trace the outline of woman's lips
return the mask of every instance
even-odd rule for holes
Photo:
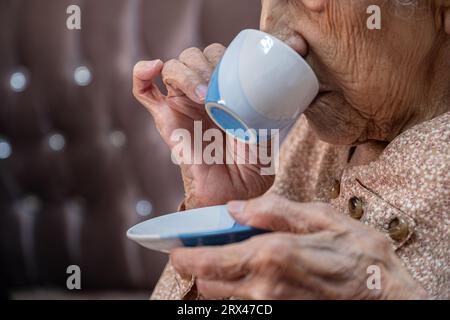
[[[289,37],[285,42],[287,44],[303,57],[307,56],[308,52],[308,45],[305,39],[301,36],[297,34],[297,35]]]
[[[332,90],[331,86],[330,86],[319,81],[319,94],[327,93],[332,91]]]
[[[284,38],[284,42],[292,48],[308,62],[311,66],[314,70],[314,68],[309,60],[308,54],[309,48],[308,44],[304,37],[300,34],[296,32],[287,37],[285,37],[278,35],[279,38],[282,39]],[[331,85],[326,84],[319,80],[319,92],[318,96],[322,96],[332,91]]]
[[[306,40],[299,33],[295,32],[291,32],[287,33],[278,32],[272,34],[283,41],[300,55],[303,57],[306,57],[309,49]]]
[[[322,99],[322,98],[332,92],[328,91],[325,91],[327,92],[319,92],[314,101],[314,102],[319,100]]]
[[[320,82],[319,85],[319,90],[318,94],[312,103],[313,104],[322,98],[333,92],[332,88],[328,85],[324,84]]]

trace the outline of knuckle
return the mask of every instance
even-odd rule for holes
[[[208,59],[211,64],[214,65],[218,64],[220,60],[224,54],[226,49],[223,45],[216,43],[214,43],[205,48],[203,52],[204,56]]]
[[[262,197],[259,198],[253,199],[248,201],[245,207],[246,214],[250,215],[255,215],[259,213],[266,213],[268,210],[267,206],[271,204],[269,203]]]
[[[218,43],[215,43],[211,44],[204,49],[204,53],[219,52],[221,52],[225,50],[225,48],[222,44]]]
[[[180,61],[176,59],[168,60],[163,69],[162,74],[163,83],[167,86],[175,86],[175,88],[183,91],[187,91],[194,90],[199,83],[199,82],[195,74],[193,74],[191,70],[182,65]]]
[[[195,76],[191,75],[187,75],[181,79],[180,83],[183,89],[184,90],[194,92],[199,83],[199,82]]]
[[[162,74],[163,76],[167,76],[171,74],[174,70],[178,64],[180,62],[176,59],[170,59],[172,60],[168,60],[164,65],[162,70]]]
[[[245,210],[245,214],[247,215],[249,224],[256,227],[269,228],[275,227],[279,221],[277,217],[279,217],[280,211],[286,211],[287,208],[283,209],[286,204],[286,200],[274,195],[265,195],[265,196],[252,200],[248,201]]]
[[[262,251],[262,255],[261,259],[262,264],[266,266],[271,268],[271,269],[275,267],[277,270],[281,270],[285,268],[289,263],[292,259],[292,249],[290,245],[291,241],[290,241],[289,237],[283,235],[279,235],[271,239],[267,243],[265,247]]]
[[[376,252],[385,253],[391,250],[391,244],[387,238],[386,236],[381,233],[377,232],[374,232],[374,234],[372,242],[373,247]]]
[[[214,269],[212,266],[212,265],[208,259],[201,259],[198,263],[197,268],[197,272],[198,276],[203,277],[207,277],[211,275],[213,273]]]
[[[255,213],[257,214],[252,214],[247,220],[249,225],[258,228],[262,228],[262,229],[271,227],[270,226],[270,218],[269,220],[266,216]]]
[[[206,277],[206,276],[210,275],[211,271],[211,269],[209,265],[205,264],[200,264],[198,267],[198,275],[202,277]]]
[[[179,55],[179,59],[182,61],[184,60],[188,60],[192,58],[193,56],[197,56],[200,54],[202,54],[201,50],[195,47],[191,47],[187,49],[186,49]]]
[[[247,215],[248,223],[251,225],[255,227],[259,227],[265,223],[265,219],[263,214],[265,213],[265,209],[258,200],[249,200],[244,209],[246,217]]]
[[[172,60],[167,61],[164,65],[161,73],[163,82],[166,86],[171,84],[174,82],[179,82],[176,80],[180,77],[180,73],[178,69],[178,65],[179,61],[175,59],[170,59]]]

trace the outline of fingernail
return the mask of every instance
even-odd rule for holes
[[[227,207],[230,213],[237,215],[239,215],[243,214],[246,201],[232,201],[228,203]]]
[[[201,101],[205,100],[207,94],[208,88],[208,87],[204,85],[200,85],[196,87],[195,91],[196,95]]]

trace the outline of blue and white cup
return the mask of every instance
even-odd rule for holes
[[[211,78],[206,99],[206,111],[215,124],[227,133],[240,140],[248,143],[271,139],[273,132],[277,132],[282,139],[299,117],[312,102],[319,92],[319,82],[314,72],[301,56],[290,47],[282,41],[264,32],[256,30],[244,30],[235,38],[227,49],[221,61],[217,66]]]

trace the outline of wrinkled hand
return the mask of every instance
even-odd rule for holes
[[[208,298],[236,297],[254,299],[402,299],[426,297],[424,291],[410,276],[394,253],[388,240],[379,232],[345,216],[338,215],[333,208],[326,204],[316,203],[295,203],[273,195],[267,195],[254,200],[229,203],[229,210],[238,222],[260,228],[278,232],[255,237],[241,243],[221,247],[205,248],[184,248],[174,250],[171,254],[171,261],[176,270],[183,274],[191,274],[197,277],[197,286],[200,293]],[[379,267],[381,274],[381,289],[369,290],[367,284],[368,275],[367,268],[372,265]]]
[[[177,129],[187,129],[194,138],[194,121],[201,121],[203,131],[217,127],[207,115],[204,105],[205,96],[207,92],[207,86],[214,70],[226,49],[220,44],[212,44],[203,51],[196,48],[187,49],[177,58],[164,63],[160,60],[148,61],[141,61],[135,65],[133,79],[133,92],[135,96],[153,116],[158,130],[166,144],[172,149],[178,142],[171,139],[172,133]],[[187,197],[186,202],[187,207],[201,207],[218,204],[222,204],[233,199],[246,199],[263,194],[271,185],[273,181],[273,176],[260,176],[259,165],[240,165],[233,163],[228,165],[188,164],[182,164],[181,168]],[[164,96],[153,82],[161,74],[168,93]],[[191,143],[192,155],[194,150],[194,143]],[[225,156],[225,146],[221,153]]]

